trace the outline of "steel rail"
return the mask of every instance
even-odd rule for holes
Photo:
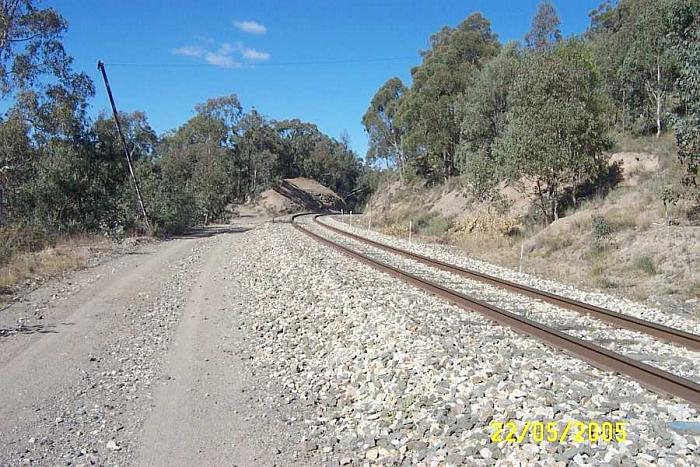
[[[315,240],[363,263],[377,270],[388,274],[469,311],[475,311],[500,324],[507,326],[520,333],[534,337],[554,347],[574,355],[598,367],[629,376],[643,385],[658,392],[678,397],[700,408],[700,385],[688,379],[670,373],[606,349],[595,344],[567,334],[545,325],[507,311],[483,301],[468,296],[384,263],[373,259],[365,255],[317,234],[295,222],[297,216],[292,218],[292,226]]]
[[[479,272],[454,265],[422,255],[387,245],[321,222],[317,219],[324,214],[314,216],[314,221],[321,226],[334,232],[368,244],[380,249],[414,260],[426,265],[491,285],[546,302],[583,314],[587,314],[601,320],[607,321],[619,327],[644,333],[685,347],[693,350],[700,351],[700,336],[684,331],[624,314],[555,294]]]

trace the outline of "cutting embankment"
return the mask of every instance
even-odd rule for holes
[[[538,210],[525,181],[520,190],[512,186],[501,186],[494,202],[480,202],[471,197],[465,180],[454,178],[444,185],[428,186],[391,182],[377,191],[366,210],[367,215],[355,221],[355,226],[367,228],[371,224],[375,231],[406,239],[411,225],[413,238],[422,237],[420,241],[451,246],[473,258],[525,272],[541,278],[557,280],[586,290],[612,294],[684,314],[697,313],[700,296],[700,221],[697,208],[682,200],[665,198],[669,192],[666,183],[675,168],[675,155],[650,147],[650,152],[621,152],[611,155],[611,177],[608,188],[587,195],[574,207],[563,209],[559,219],[544,227],[538,219]]]
[[[257,203],[270,214],[285,214],[308,210],[312,211],[331,210],[339,211],[343,209],[347,210],[348,206],[340,196],[325,186],[314,180],[307,178],[298,177],[290,179],[284,179],[277,185],[261,193]]]

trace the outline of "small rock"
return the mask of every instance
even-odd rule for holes
[[[369,460],[375,460],[379,458],[379,449],[377,448],[371,448],[366,452],[365,457]]]
[[[113,440],[109,440],[106,445],[107,449],[114,451],[120,450],[122,448]]]

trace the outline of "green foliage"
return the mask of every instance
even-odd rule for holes
[[[684,181],[685,185],[693,189],[695,201],[700,204],[700,5],[696,2],[680,2],[671,17],[674,31],[674,46],[673,50],[678,63],[679,70],[678,89],[679,97],[685,108],[685,114],[677,119],[675,131],[679,149],[678,153],[679,159],[685,170]]]
[[[511,166],[511,173],[523,181],[523,189],[533,194],[546,221],[551,222],[558,218],[560,201],[565,186],[570,183],[574,188],[597,174],[604,164],[603,150],[609,146],[603,122],[600,91],[598,84],[599,78],[589,50],[580,41],[569,41],[547,51],[530,55],[522,62],[518,78],[512,91],[511,105],[506,115],[507,125],[502,137],[498,138],[495,149],[500,158]],[[576,205],[576,190],[571,194]]]
[[[451,220],[439,215],[436,215],[429,220],[426,225],[421,228],[421,232],[426,235],[431,236],[440,236],[444,235],[452,228],[454,224]]]
[[[592,218],[592,234],[595,241],[598,242],[602,241],[606,239],[610,236],[612,232],[612,228],[605,217],[600,215],[597,215]]]
[[[621,0],[616,5],[606,2],[591,14],[591,27],[588,34],[604,79],[603,84],[610,97],[617,103],[614,120],[622,131],[633,131],[639,133],[647,133],[654,130],[658,136],[665,126],[666,114],[669,99],[672,94],[677,71],[670,38],[672,28],[671,13],[676,5],[687,0]]]
[[[508,109],[511,89],[515,81],[521,56],[515,44],[508,44],[500,53],[481,70],[473,85],[466,91],[462,99],[458,102],[458,114],[461,121],[461,140],[457,152],[456,164],[460,171],[465,174],[468,181],[469,190],[477,199],[493,201],[497,196],[496,185],[508,175],[503,171],[506,167],[493,151],[493,145],[496,139],[502,135],[506,124],[505,116]]]
[[[377,91],[372,99],[369,107],[362,118],[362,123],[369,137],[369,145],[367,155],[367,162],[373,163],[380,159],[384,160],[387,167],[395,165],[398,169],[401,179],[403,180],[406,162],[403,147],[403,139],[405,131],[397,117],[401,100],[408,90],[403,84],[399,78],[391,78]]]
[[[659,195],[663,203],[666,213],[668,213],[668,208],[676,205],[680,198],[680,194],[671,186],[666,186],[662,188],[662,189]]]
[[[651,276],[658,274],[658,271],[654,262],[652,258],[646,255],[641,255],[634,259],[633,265],[634,268],[643,272]]]
[[[16,252],[21,251],[36,251],[42,249],[52,240],[46,231],[41,230],[24,223],[17,223],[0,228],[0,266],[9,262]]]
[[[405,128],[404,147],[410,155],[412,163],[420,175],[432,181],[445,180],[455,173],[455,154],[460,138],[460,122],[455,112],[457,100],[469,87],[479,69],[492,57],[496,55],[500,47],[496,35],[491,31],[490,22],[477,13],[471,15],[454,29],[446,27],[430,38],[431,48],[423,53],[423,63],[412,70],[413,84],[410,90],[401,101],[398,116]]]
[[[176,182],[181,177],[182,161],[174,158],[165,158],[161,163],[155,164],[145,160],[137,165],[136,172],[140,182],[141,188],[152,222],[157,233],[163,235],[183,232],[188,228],[200,222],[203,218],[202,214],[198,207],[196,196],[189,184]],[[133,216],[137,211],[133,202],[126,205],[131,207],[126,211]],[[128,192],[133,195],[133,190]],[[133,222],[139,222],[135,218]],[[133,196],[128,197],[133,200]]]
[[[452,220],[444,217],[438,213],[425,210],[420,210],[416,212],[412,211],[404,212],[401,221],[404,224],[412,223],[413,232],[423,235],[434,237],[439,237],[445,235],[454,225]]]
[[[533,19],[531,29],[525,36],[525,41],[528,47],[540,51],[546,50],[556,43],[562,41],[562,35],[559,29],[560,21],[555,9],[550,1],[546,0],[540,3],[536,14]]]

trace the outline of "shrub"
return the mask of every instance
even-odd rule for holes
[[[649,275],[657,275],[658,271],[654,263],[652,258],[646,255],[642,255],[635,259],[633,264],[635,268]]]
[[[592,218],[592,233],[595,241],[600,241],[610,236],[612,230],[610,225],[605,217],[600,215],[597,215]]]
[[[18,223],[16,224],[0,227],[0,266],[7,263],[16,255],[20,253],[38,251],[52,243],[53,239],[44,230],[31,227],[25,224]]]
[[[664,206],[665,216],[668,217],[668,210],[670,206],[675,206],[678,202],[680,198],[680,194],[671,186],[667,186],[662,189],[660,193],[660,197],[662,201]]]
[[[431,236],[441,236],[448,232],[453,225],[453,223],[451,220],[439,215],[438,215],[431,218],[428,222],[426,226],[422,229],[425,234]]]

